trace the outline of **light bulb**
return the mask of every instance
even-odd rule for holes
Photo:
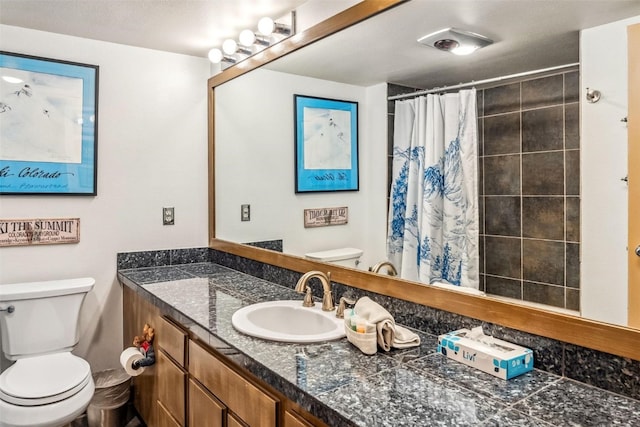
[[[261,18],[258,24],[258,29],[261,34],[266,35],[271,35],[275,28],[275,24],[273,20],[272,19],[268,17],[263,17],[265,18]]]
[[[240,33],[239,38],[240,44],[244,46],[248,47],[252,46],[255,41],[256,37],[252,30],[246,29]]]
[[[235,53],[237,49],[237,43],[232,39],[228,39],[223,42],[222,47],[223,52],[229,55],[231,55]]]
[[[220,49],[214,48],[209,51],[208,56],[209,60],[213,63],[219,63],[222,61],[223,55],[222,51]]]
[[[456,55],[468,55],[476,51],[479,47],[475,45],[464,45],[464,44],[450,50],[450,52]]]

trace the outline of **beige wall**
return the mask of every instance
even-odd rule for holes
[[[94,197],[34,196],[0,196],[0,218],[79,217],[81,222],[81,239],[79,244],[0,248],[0,284],[88,276],[96,278],[96,285],[85,301],[81,316],[81,338],[75,353],[88,359],[94,371],[117,366],[119,353],[122,349],[121,288],[116,279],[116,254],[120,252],[172,248],[207,246],[207,124],[206,80],[209,76],[209,62],[204,59],[0,25],[0,50],[91,64],[100,66],[98,122],[98,195]],[[162,226],[160,209],[164,206],[175,206],[176,220],[174,226]]]

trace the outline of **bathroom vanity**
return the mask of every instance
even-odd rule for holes
[[[222,425],[278,426],[479,425],[488,426],[511,425],[640,425],[640,402],[538,369],[508,381],[503,380],[452,361],[436,353],[437,336],[417,330],[422,342],[419,347],[366,356],[344,339],[313,344],[292,344],[267,341],[242,334],[233,328],[230,319],[236,310],[256,302],[281,299],[303,299],[291,288],[210,262],[138,268],[120,267],[118,278],[123,285],[124,317],[124,346],[129,346],[132,338],[145,322],[156,327],[156,364],[134,379],[134,405],[149,426]]]

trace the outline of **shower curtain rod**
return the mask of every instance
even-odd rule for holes
[[[492,78],[453,85],[449,86],[437,87],[432,89],[422,90],[410,93],[390,96],[386,99],[390,100],[395,100],[420,96],[422,95],[441,92],[472,86],[482,85],[506,80],[538,74],[579,66],[579,63],[572,63],[563,65],[513,74]]]

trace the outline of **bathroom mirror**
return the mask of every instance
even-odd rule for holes
[[[396,2],[390,1],[366,1],[307,31],[210,79],[210,142],[212,146],[210,161],[210,247],[302,272],[312,269],[331,270],[334,279],[368,290],[501,324],[514,328],[636,358],[633,342],[638,343],[638,334],[627,329],[579,319],[574,316],[485,298],[463,295],[390,277],[318,263],[302,258],[302,254],[317,250],[318,236],[323,234],[335,247],[355,245],[339,239],[345,228],[327,227],[313,231],[305,245],[295,248],[284,247],[284,254],[240,244],[241,243],[281,239],[287,230],[275,227],[281,217],[287,217],[286,227],[297,229],[302,222],[302,209],[357,205],[359,209],[349,208],[349,226],[358,225],[365,236],[359,244],[372,256],[366,263],[371,265],[383,258],[387,207],[386,154],[386,123],[375,122],[381,111],[368,112],[372,117],[360,117],[371,126],[361,130],[361,190],[356,192],[316,194],[312,200],[306,195],[293,195],[293,155],[288,152],[277,152],[265,142],[265,136],[275,133],[293,141],[293,117],[287,105],[271,108],[262,103],[258,116],[252,116],[245,107],[242,117],[233,117],[231,104],[248,106],[258,93],[261,99],[269,98],[269,86],[250,86],[262,81],[254,78],[257,72],[280,78],[285,74],[300,81],[291,90],[301,94],[318,96],[324,93],[324,81],[335,81],[349,86],[352,92],[346,91],[330,96],[343,99],[355,97],[387,97],[385,81],[418,88],[428,88],[488,78],[578,61],[579,28],[586,28],[640,14],[640,6],[632,2],[606,3],[591,2],[592,9],[582,12],[575,1],[561,7],[555,3],[540,16],[530,12],[531,25],[513,17],[522,12],[514,2],[447,2],[447,8],[441,7],[444,2]],[[437,57],[425,46],[418,52],[424,62],[416,70],[384,55],[384,48],[392,42],[387,33],[405,33],[417,21],[422,27],[413,30],[412,39],[444,26],[466,27],[496,40],[494,47],[500,54],[462,60],[453,56]],[[260,160],[257,164],[271,179],[246,181],[218,166],[215,155],[227,162],[228,149],[248,151],[234,154]],[[235,128],[257,128],[256,145],[249,150],[234,145],[233,134],[221,135],[216,126],[217,121],[232,123]],[[624,344],[612,352],[610,342],[598,335],[571,337],[577,328],[593,329],[620,337]],[[278,130],[262,127],[274,113],[289,117],[290,127]],[[365,38],[357,31],[369,25],[378,25],[383,29],[374,40]],[[252,206],[252,222],[240,223],[240,200]],[[572,19],[548,19],[555,7],[570,8]],[[403,12],[403,8],[419,7],[429,3],[435,8],[428,13]],[[553,27],[558,21],[571,27],[544,32],[540,25],[551,22]],[[519,37],[503,39],[497,28],[508,27],[511,34],[522,33]],[[382,132],[384,141],[375,147],[366,145]],[[237,204],[221,197],[225,192],[238,194]],[[226,91],[233,86],[234,99],[225,101]],[[503,20],[500,26],[485,26],[486,22],[496,22],[497,17]],[[324,38],[328,33],[357,24],[333,36]],[[344,46],[355,46],[358,53],[343,51]],[[382,225],[382,230],[371,231],[370,224]],[[379,107],[386,119],[386,102]],[[288,196],[297,197],[292,205]],[[308,78],[319,79],[310,85]],[[374,57],[363,54],[370,50]],[[528,42],[529,50],[521,49]]]

